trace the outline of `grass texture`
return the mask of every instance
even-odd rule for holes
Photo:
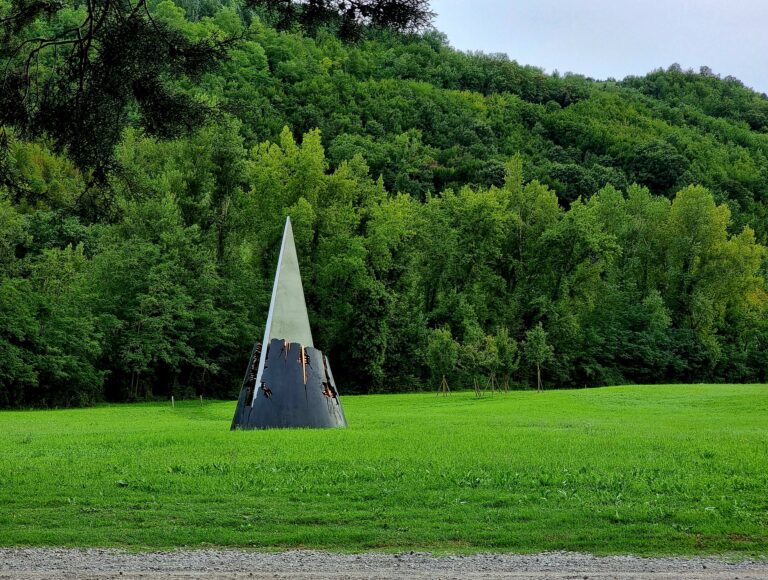
[[[595,553],[768,555],[768,385],[668,385],[500,394],[477,399],[471,393],[361,396],[342,398],[351,428],[343,430],[228,431],[235,402],[117,405],[75,410],[0,412],[0,546],[117,546],[131,549],[231,546],[266,549],[308,547],[344,551],[417,549],[438,552],[575,550]]]

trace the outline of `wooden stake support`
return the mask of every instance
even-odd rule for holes
[[[450,389],[447,382],[446,377],[443,375],[437,394],[439,396],[442,392],[443,396],[446,396],[450,395]]]
[[[487,380],[486,387],[486,391],[490,388],[492,395],[494,395],[497,387],[497,383],[496,378],[494,373],[491,373]]]

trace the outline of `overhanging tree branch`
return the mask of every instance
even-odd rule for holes
[[[2,74],[0,97],[0,132],[6,127],[16,127],[17,134],[32,137],[48,135],[61,150],[66,149],[76,164],[94,176],[103,176],[122,131],[129,122],[129,110],[139,110],[139,121],[150,134],[173,135],[202,122],[206,107],[175,87],[175,81],[200,74],[215,67],[226,55],[227,49],[240,38],[191,40],[184,33],[155,20],[146,0],[88,0],[79,6],[84,13],[79,25],[56,29],[61,23],[61,9],[74,3],[58,0],[13,0],[8,14],[2,15],[3,31],[0,35],[0,63]],[[50,34],[28,34],[41,28],[51,30]]]

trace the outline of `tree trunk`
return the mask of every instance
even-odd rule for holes
[[[541,392],[542,388],[540,366],[541,365],[537,364],[537,391]]]

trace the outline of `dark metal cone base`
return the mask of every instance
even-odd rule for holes
[[[273,339],[267,349],[261,383],[258,387],[248,380],[243,387],[232,425],[233,429],[303,428],[340,428],[348,426],[327,359],[320,350],[310,347],[304,347],[297,343],[287,343],[279,339]],[[256,394],[250,405],[251,392]]]

